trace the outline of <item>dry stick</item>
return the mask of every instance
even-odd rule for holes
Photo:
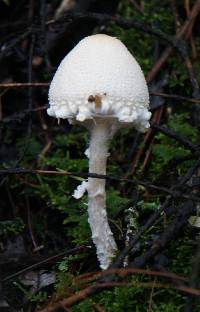
[[[187,148],[196,152],[198,152],[198,151],[200,147],[196,145],[195,145],[178,133],[175,133],[173,130],[163,126],[161,126],[152,122],[151,123],[151,128],[155,129],[171,138],[175,139],[176,140]]]
[[[165,201],[161,206],[147,221],[133,237],[130,241],[128,246],[125,247],[120,254],[115,262],[112,267],[118,267],[122,264],[124,259],[127,255],[129,251],[133,248],[140,238],[143,233],[149,228],[158,220],[161,215],[161,214],[168,206],[170,202],[171,198],[172,197],[168,195]],[[200,163],[200,158],[199,158],[195,165],[191,168],[188,171],[180,180],[179,182],[169,189],[172,191],[186,184],[186,183],[192,176],[199,167]]]
[[[171,4],[172,11],[174,16],[175,24],[176,34],[177,34],[181,26],[180,18],[179,13],[177,7],[177,5],[176,0],[170,0]],[[189,17],[188,15],[187,17]]]
[[[165,192],[169,194],[174,197],[180,197],[188,199],[199,200],[198,197],[192,196],[193,197],[183,194],[179,192],[174,192],[167,188],[154,185],[148,182],[137,180],[121,178],[112,177],[107,175],[99,175],[91,173],[91,174],[73,172],[59,171],[53,171],[37,169],[11,168],[9,169],[4,169],[0,170],[0,174],[2,175],[9,174],[39,174],[64,175],[73,176],[86,177],[84,178],[90,177],[110,180],[131,183],[137,185],[142,185],[148,188]],[[197,146],[193,144],[187,139],[179,134],[165,127],[160,126],[153,124],[152,123],[152,127],[171,137],[175,139],[179,142],[184,146],[189,149],[193,152],[197,154],[199,153],[199,146]]]
[[[39,34],[39,39],[40,49],[44,58],[45,65],[47,70],[51,71],[52,68],[48,53],[47,47],[46,36],[46,20],[45,22],[46,17],[47,5],[46,0],[41,0],[40,3],[40,23],[41,31]]]
[[[9,123],[15,121],[20,121],[26,117],[28,115],[34,112],[45,110],[48,108],[48,105],[44,105],[36,108],[30,109],[26,109],[20,112],[21,113],[16,113],[10,116],[4,118],[1,120],[0,118],[0,124],[3,123]],[[157,92],[150,92],[150,95],[157,96],[161,96],[165,98],[168,98],[177,100],[190,102],[196,104],[200,104],[200,100],[186,97],[174,94],[169,94]],[[153,111],[157,110],[160,106],[152,110]],[[35,87],[41,87],[39,84]],[[30,86],[34,87],[34,83]],[[22,87],[26,87],[26,83],[25,86],[19,86]],[[1,84],[0,87],[1,89]],[[12,84],[14,85],[16,84]],[[16,86],[12,86],[14,87]]]
[[[79,286],[83,285],[87,286],[86,283],[91,282],[97,279],[105,277],[113,274],[122,278],[126,277],[133,274],[140,275],[145,275],[157,277],[164,277],[171,280],[187,282],[189,280],[187,277],[179,276],[173,273],[169,272],[152,271],[143,269],[131,268],[124,268],[122,269],[111,269],[99,272],[92,272],[84,274],[80,276],[75,279],[75,284]],[[71,296],[56,303],[50,304],[39,312],[51,311],[55,311],[59,306],[62,307],[71,306],[79,301],[84,299],[88,296],[101,290],[97,285],[102,285],[102,287],[106,285],[110,285],[117,286],[124,286],[129,284],[122,282],[123,283],[110,282],[108,283],[103,283],[94,285],[92,290],[90,285],[88,290],[88,287]],[[199,295],[200,291],[197,291],[184,285],[180,285],[175,288],[180,290]],[[150,287],[151,282],[147,284],[145,283],[140,284],[136,282],[135,286],[136,285],[141,286],[146,286]],[[132,283],[129,285],[133,285]]]
[[[68,13],[63,17],[59,19],[47,21],[45,24],[47,25],[72,21],[80,19],[89,19],[97,21],[101,24],[106,23],[104,22],[112,21],[116,23],[120,26],[126,29],[128,28],[135,27],[135,28],[147,33],[157,36],[163,40],[168,42],[174,46],[177,47],[177,43],[172,36],[169,35],[165,33],[159,29],[151,25],[148,25],[144,22],[139,21],[141,20],[131,19],[127,20],[120,16],[114,16],[106,14],[96,13],[87,13],[71,12],[73,13]],[[4,52],[14,47],[17,42],[19,42],[27,36],[27,33],[20,35],[16,40],[13,40],[12,44],[8,45],[0,55],[0,57],[4,56]],[[33,32],[38,33],[38,29],[29,23],[25,23],[24,25],[22,24],[20,25],[29,28],[28,30],[28,34],[35,33]]]
[[[2,83],[0,84],[0,88],[18,88],[35,87],[49,87],[50,83],[46,82],[30,82],[22,83],[16,82],[14,83]]]
[[[0,175],[19,174],[35,174],[48,175],[65,176],[80,177],[87,178],[102,179],[121,182],[131,183],[135,185],[141,185],[145,187],[153,190],[160,191],[166,193],[170,195],[174,198],[181,198],[193,200],[199,202],[200,198],[196,196],[191,196],[176,190],[171,189],[173,188],[162,187],[152,184],[148,182],[136,179],[129,179],[119,178],[107,175],[91,173],[74,172],[60,171],[47,170],[37,169],[12,168],[11,168],[9,169],[1,169],[0,171]]]
[[[58,20],[53,20],[46,22],[46,25],[63,22],[70,19],[72,20],[83,19],[93,19],[103,23],[107,21],[114,21],[120,26],[124,28],[129,28],[133,27],[147,33],[152,34],[168,42],[172,45],[180,49],[178,42],[185,33],[190,26],[194,21],[199,12],[200,2],[199,0],[197,0],[192,9],[190,13],[190,16],[183,26],[175,39],[167,34],[151,25],[148,26],[140,21],[134,19],[126,20],[119,16],[113,16],[105,14],[91,13],[68,13],[65,17]],[[161,62],[160,66],[158,66],[157,71],[163,65],[170,54],[171,54],[172,49],[171,47],[169,51],[163,55],[163,59]],[[18,38],[18,42],[19,41],[24,38],[27,34],[24,34]],[[28,35],[35,30],[30,28],[28,31]],[[16,44],[12,42],[12,45],[7,47],[9,49]],[[153,74],[148,74],[151,75]]]
[[[95,310],[95,311],[100,312],[106,312],[104,308],[103,310],[103,307],[92,300],[92,305]]]
[[[146,167],[149,161],[151,153],[153,142],[154,144],[154,133],[152,133],[152,137],[150,143],[148,147],[148,151],[147,149],[143,163],[141,167],[141,172],[140,176],[142,177],[144,173]],[[163,105],[156,111],[157,115],[156,113],[156,121],[155,123],[159,125],[161,123],[161,119],[163,115],[164,111],[164,107]]]
[[[195,98],[199,98],[200,97],[199,88],[198,80],[197,80],[195,75],[194,72],[193,68],[192,63],[188,55],[187,48],[182,50],[182,57],[184,60],[188,73],[193,90],[193,95]]]
[[[165,230],[161,235],[160,238],[155,240],[150,248],[141,255],[136,258],[135,258],[133,262],[129,263],[129,266],[132,267],[140,268],[142,267],[161,250],[173,239],[174,239],[181,229],[188,223],[188,219],[195,210],[194,205],[191,201],[187,201],[179,211],[178,215],[174,220]]]
[[[129,245],[124,248],[120,253],[116,260],[112,266],[112,268],[116,268],[120,267],[123,262],[125,257],[127,256],[129,252],[136,244],[139,240],[143,233],[155,223],[160,217],[162,212],[167,208],[170,202],[171,198],[172,197],[168,196],[165,201],[161,206],[148,220],[145,224],[144,226],[140,227],[140,228],[137,233],[136,232],[130,241],[129,240]]]
[[[192,65],[187,52],[185,49],[180,49],[180,52],[185,62],[193,89],[195,96],[198,97],[199,95],[199,86],[193,71]],[[197,1],[193,8],[189,17],[182,28],[177,27],[181,25],[177,25],[176,30],[177,28],[177,33],[176,38],[179,39],[183,36],[188,28],[189,27],[194,24],[194,18],[198,15],[194,15],[200,10],[200,1]],[[155,74],[155,69],[158,70],[158,65],[160,66],[162,64],[158,62],[157,64],[154,68],[154,72],[151,72],[148,74],[147,81],[153,79],[152,73]],[[172,51],[172,47],[169,47],[165,52],[164,57],[168,58]],[[176,10],[176,5],[174,1],[172,1],[172,5]],[[164,61],[163,54],[160,60]],[[176,16],[176,24],[177,22],[177,14],[175,14]],[[191,19],[193,16],[193,20]]]
[[[132,172],[133,175],[137,167],[137,165],[145,151],[145,158],[144,160],[143,160],[141,172],[141,176],[142,176],[144,172],[150,158],[152,146],[154,141],[154,133],[153,129],[149,129],[144,139],[142,146],[138,151],[134,159],[133,158],[134,167],[132,164],[132,170],[129,171]],[[163,116],[164,112],[164,106],[162,105],[155,111],[153,111],[152,119],[155,123],[160,124],[162,116]],[[152,80],[148,80],[148,76],[147,78],[147,82],[149,82]],[[145,143],[148,142],[147,144]]]
[[[97,21],[100,23],[104,23],[110,21],[112,21],[116,23],[120,26],[126,29],[128,28],[135,27],[135,28],[147,33],[157,36],[163,40],[168,42],[174,46],[177,47],[177,43],[172,36],[170,36],[159,29],[151,25],[147,25],[147,24],[135,19],[126,20],[120,16],[114,16],[106,14],[94,13],[82,13],[72,12],[74,13],[69,13],[60,19],[48,21],[44,24],[49,25],[57,23],[63,23],[63,22],[71,20],[72,21],[80,19],[89,19]],[[32,33],[37,33],[38,29],[34,29],[33,25],[27,24],[29,28],[27,32],[19,36],[17,39],[12,41],[12,43],[7,45],[6,49],[1,53],[0,54],[0,58],[4,57],[5,53],[6,52],[11,49],[19,42]]]
[[[107,276],[113,274],[115,274],[123,278],[133,274],[140,275],[145,275],[155,277],[164,277],[171,280],[176,280],[184,282],[189,282],[189,277],[177,275],[177,274],[170,272],[166,272],[136,268],[112,268],[102,271],[85,273],[79,276],[75,279],[75,284],[76,282],[79,286],[83,280],[83,283],[90,282],[97,280],[101,277]]]
[[[25,268],[15,273],[8,276],[1,280],[1,282],[7,282],[11,280],[12,280],[20,275],[25,273],[29,271],[37,268],[44,264],[45,264],[51,261],[56,260],[66,255],[77,253],[77,252],[82,251],[85,249],[92,248],[89,246],[83,245],[69,250],[67,250],[58,254],[51,256],[39,262]]]
[[[143,142],[142,146],[138,151],[133,159],[131,166],[128,169],[124,177],[127,178],[133,175],[140,159],[143,154],[146,147],[151,139],[151,138],[153,134],[153,129],[149,129],[146,134],[143,140]],[[157,110],[153,115],[152,117],[152,121],[155,122],[157,117],[157,112],[158,114]]]
[[[3,88],[23,88],[34,87],[39,88],[44,87],[48,88],[50,84],[49,82],[44,82],[24,83],[20,83],[16,82],[14,83],[1,83],[0,85],[0,89]],[[155,96],[161,96],[161,97],[173,99],[178,100],[188,101],[188,102],[200,104],[200,99],[191,98],[180,95],[174,94],[169,94],[161,92],[152,92],[154,91],[150,92],[150,95]],[[46,107],[45,105],[44,110]]]
[[[133,238],[130,242],[129,246],[122,251],[115,264],[113,265],[118,266],[122,263],[122,262],[124,258],[128,253],[134,246],[136,244],[140,237],[144,232],[147,229],[155,223],[155,222],[159,217],[162,211],[164,211],[165,208],[167,208],[170,200],[170,196],[168,196],[165,202],[158,211],[155,212],[147,222]],[[199,166],[200,164],[200,158],[195,165],[195,166],[189,169],[185,176],[183,176],[178,184],[173,186],[172,189],[185,184],[191,177],[195,172]]]
[[[146,78],[147,82],[148,82],[152,81],[157,73],[167,60],[173,50],[173,47],[169,46],[171,47],[166,48],[165,50],[150,72],[148,74]],[[181,28],[179,32],[177,33],[176,38],[177,41],[182,38],[182,37],[191,23],[191,17],[195,18],[197,13],[197,9],[200,9],[200,1],[198,0],[195,5],[194,5],[189,18]],[[185,55],[185,62],[187,66],[191,81],[194,86],[194,90],[195,90],[197,94],[197,84],[192,71],[191,68],[191,64],[189,60],[188,59],[187,55]],[[129,176],[134,173],[135,169],[140,158],[144,151],[144,147],[138,151],[133,161],[132,169],[128,175]],[[153,129],[149,129],[149,130],[145,136],[143,143],[143,146],[146,146],[146,143],[149,142],[149,145],[152,141],[153,133]],[[155,122],[157,118],[157,114],[153,116],[153,121]],[[198,7],[197,3],[199,3]]]
[[[189,16],[190,12],[190,0],[184,0],[184,7],[187,14],[187,18]]]
[[[38,39],[40,45],[40,49],[42,52],[43,57],[44,55],[45,64],[47,68],[50,68],[49,60],[48,58],[46,46],[46,36],[45,38],[46,32],[46,26],[45,22],[46,12],[46,0],[42,0],[41,2],[40,0],[40,25],[41,31],[38,35]],[[45,121],[41,112],[43,110],[39,108],[41,107],[37,107],[37,111],[35,111],[39,113],[37,115],[41,125],[41,127],[44,131],[45,138],[47,142],[44,147],[38,158],[38,160],[40,159],[41,155],[43,155],[47,152],[51,145],[51,141],[49,138],[49,136],[46,130],[47,130],[48,127]],[[32,8],[31,13],[32,19],[34,15],[33,12],[34,11],[33,8],[34,0],[31,0]],[[32,89],[33,86],[35,86],[35,84],[30,82],[29,87]],[[39,85],[41,86],[40,87],[48,85],[49,84],[43,83]]]
[[[122,263],[121,262],[129,251],[134,245],[138,240],[145,230],[151,226],[157,219],[160,215],[161,211],[162,212],[164,208],[162,205],[161,209],[154,214],[137,234],[134,238],[130,243],[128,247],[123,251],[118,259],[118,264]],[[181,180],[179,184],[179,185],[182,184],[186,183],[187,180],[190,179],[190,178],[196,169],[197,165],[198,167],[199,165],[200,160],[199,160],[196,165],[195,167],[191,168],[188,172]],[[168,197],[166,202],[165,205],[167,207],[169,203],[170,197]],[[14,276],[9,277],[9,278],[13,277],[12,278],[16,276],[15,274]],[[29,267],[29,269],[32,268],[34,267]],[[162,271],[161,274],[163,274]],[[6,281],[8,279],[7,277]],[[22,273],[24,272],[19,272]],[[46,311],[48,311],[47,309]]]
[[[186,46],[178,49],[185,62],[193,89],[193,90],[195,97],[199,97],[199,86],[196,78],[193,71],[192,64],[188,56],[188,54],[186,50]],[[179,41],[191,25],[194,25],[194,21],[200,9],[200,1],[198,0],[193,7],[193,8],[188,19],[180,29],[177,33],[176,38],[177,42]],[[164,52],[161,57],[151,71],[148,73],[147,78],[147,82],[150,82],[155,76],[160,69],[161,67],[166,61],[170,55],[173,50],[173,48],[172,47],[168,47]],[[144,143],[143,146],[146,146],[145,141],[150,141],[149,145],[151,146],[154,134],[151,128],[147,133],[144,139]],[[144,151],[142,148],[141,150],[139,150],[135,158],[138,162],[140,158]],[[143,170],[144,172],[146,162],[148,161],[148,157],[143,164]],[[149,158],[150,152],[150,146],[147,153],[147,154]],[[136,166],[134,166],[132,172],[133,175]],[[157,116],[153,116],[156,118],[157,120]]]
[[[36,39],[36,35],[32,33],[31,36],[29,51],[28,56],[28,82],[31,83],[32,83],[32,75],[33,77],[32,68],[32,61],[35,47]],[[17,161],[15,165],[17,166],[23,159],[27,150],[32,132],[32,115],[30,115],[28,120],[26,138],[25,138],[26,140],[25,145],[24,145],[22,153]],[[31,110],[33,109],[33,92],[32,88],[29,88],[28,91],[28,109]]]
[[[159,283],[145,282],[110,282],[106,283],[102,283],[93,285],[86,288],[72,295],[67,298],[63,299],[58,302],[55,302],[51,303],[46,307],[38,311],[39,312],[51,312],[56,311],[61,308],[65,309],[65,307],[69,307],[75,304],[100,291],[103,289],[109,289],[115,287],[132,287],[130,286],[146,287],[150,288],[153,286],[157,288],[165,288],[167,289],[172,288],[188,294],[191,294],[196,296],[200,296],[200,290],[188,287],[189,286],[179,285],[175,285]]]
[[[151,290],[150,295],[148,302],[148,305],[147,312],[152,312],[153,300],[154,293],[156,281],[156,277],[153,281],[153,285]]]
[[[54,306],[50,305],[46,308],[41,311],[54,311],[59,307],[70,306],[75,303],[86,298],[87,297],[95,293],[99,290],[98,283],[96,286],[95,284],[91,290],[91,287],[85,289],[70,297],[65,299],[60,302],[55,304]],[[171,278],[176,278],[176,276],[172,273],[164,272],[160,272],[156,273],[152,271],[148,271],[140,269],[141,270],[134,269],[128,270],[130,269],[120,269],[118,272],[122,274],[119,276],[124,276],[130,273],[137,273],[154,275],[154,273],[160,276]],[[109,275],[118,273],[117,272],[117,270],[116,270],[111,269],[104,272],[101,272],[99,276],[98,272],[94,278],[98,278],[101,274],[101,276],[108,274]],[[190,177],[193,173],[195,169],[196,168],[192,168],[181,181],[181,183],[185,183],[186,180],[190,178]],[[191,293],[191,289],[186,286],[182,285],[178,285],[180,286],[175,286],[175,288],[183,291],[189,291],[189,293]],[[85,274],[82,276],[77,278],[78,282],[80,280],[87,281],[87,277],[89,276],[90,277],[92,273],[87,273],[89,274]],[[121,286],[125,283],[105,283],[100,285],[102,286],[109,285]],[[163,235],[164,239],[164,242],[166,242],[166,238],[167,234]],[[177,227],[173,225],[174,228],[177,232]],[[195,289],[194,293],[192,289],[192,294],[197,293]],[[183,218],[182,226],[185,221],[185,220]],[[187,211],[184,213],[186,214],[189,212]],[[179,223],[179,227],[180,229],[180,225]]]
[[[0,52],[0,61],[5,57],[3,56],[7,54],[5,53],[14,47],[14,46],[22,40],[26,38],[32,33],[32,29],[31,28],[29,29],[24,33],[20,35],[15,39],[11,42],[13,43],[8,44],[3,51]]]
[[[176,38],[177,41],[181,39],[185,34],[187,30],[190,26],[194,22],[196,18],[199,13],[200,7],[200,0],[197,0],[193,6],[190,12],[190,16],[189,17],[182,27],[181,26],[180,30],[177,35]],[[173,50],[173,47],[170,47],[166,48],[162,55],[156,64],[148,74],[147,77],[147,81],[151,81],[155,76],[157,73],[165,63],[171,54]]]
[[[26,109],[20,112],[21,113],[16,113],[10,116],[6,117],[1,120],[0,119],[0,124],[3,123],[9,123],[15,121],[20,121],[26,117],[28,115],[34,112],[45,110],[48,108],[48,105],[44,105],[36,108],[30,109]],[[156,96],[161,96],[165,98],[168,98],[182,101],[181,100],[189,102],[196,104],[200,104],[200,100],[191,98],[188,98],[183,96],[172,94],[168,94],[156,92],[152,92],[149,94]],[[157,110],[160,106],[152,110],[153,111]]]
[[[93,20],[98,21],[99,24],[103,24],[107,22],[114,22],[122,28],[127,29],[134,28],[144,32],[155,36],[175,47],[180,51],[180,44],[179,37],[174,37],[164,32],[160,29],[152,25],[137,19],[136,18],[126,19],[120,16],[114,16],[106,14],[96,13],[91,12],[85,13],[74,12],[72,13],[67,13],[59,19],[55,20],[51,20],[46,22],[47,25],[72,21],[82,19]],[[199,0],[197,0],[192,9],[190,16],[184,24],[180,31],[181,32],[185,33],[198,14],[199,6]]]
[[[9,117],[6,117],[2,119],[4,120],[0,120],[0,124],[3,123],[7,123],[15,121],[20,121],[30,114],[34,112],[43,111],[41,110],[46,110],[48,107],[48,105],[43,105],[45,106],[36,107],[38,108],[26,109],[24,110],[19,113],[15,113]]]
[[[197,51],[194,39],[192,32],[193,27],[193,23],[192,23],[187,32],[187,35],[185,35],[189,38],[192,51],[192,58],[194,61],[197,57]],[[187,16],[187,18],[189,17],[190,13],[190,1],[188,0],[184,0],[184,5]]]
[[[135,260],[132,265],[137,268],[137,267],[141,267],[151,258],[155,256],[157,252],[165,246],[170,241],[173,236],[174,238],[174,234],[177,234],[180,229],[184,227],[184,226],[187,222],[188,217],[193,213],[194,207],[194,206],[191,201],[189,201],[184,205],[183,210],[179,210],[179,214],[175,220],[168,227],[161,236],[160,239],[156,240],[151,248],[143,255],[135,259]],[[112,281],[113,277],[113,275],[107,275],[106,280],[102,280],[102,282],[108,281],[108,282]],[[184,177],[181,182],[183,184],[186,179],[186,177]],[[178,288],[181,287],[181,288],[186,286],[177,286]],[[192,172],[190,169],[190,176],[194,170]],[[187,178],[188,180],[189,176],[187,173]],[[114,278],[116,278],[115,276],[114,274]]]
[[[174,49],[170,46],[171,47],[166,48],[159,59],[153,67],[148,73],[146,77],[147,82],[149,82],[153,80],[158,72],[162,67],[165,63],[173,50]]]
[[[10,180],[7,180],[5,184],[5,189],[7,193],[10,207],[11,209],[13,218],[16,218],[17,216],[17,210],[18,210],[16,206],[15,200],[14,200],[12,192],[12,188],[10,188],[8,182]]]
[[[138,184],[154,189],[166,192],[170,194],[172,193],[166,188],[156,186],[148,183],[148,182],[130,179],[124,178],[117,178],[105,175],[99,175],[91,173],[90,174],[73,172],[59,171],[52,171],[37,169],[33,169],[15,168],[11,168],[9,169],[1,169],[0,172],[1,176],[3,174],[26,174],[31,173],[31,174],[35,173],[42,174],[66,175],[86,177],[92,177],[96,178],[96,177],[104,179],[104,178],[112,180],[131,183]],[[152,123],[151,122],[151,127],[155,129],[176,140],[188,149],[190,150],[197,155],[199,154],[200,148],[198,145],[195,145],[191,143],[188,139],[172,130],[168,128]],[[176,196],[178,195],[177,193]]]
[[[179,95],[172,94],[168,94],[160,92],[150,92],[150,95],[156,96],[160,96],[166,98],[178,100],[188,101],[189,102],[197,104],[200,104],[200,99],[190,98]]]
[[[40,250],[43,246],[38,246],[36,241],[32,226],[31,218],[31,214],[30,203],[28,195],[25,196],[27,211],[27,221],[30,235],[32,243],[34,248],[34,252],[36,252]]]
[[[199,286],[198,279],[198,278],[200,275],[199,263],[200,257],[200,250],[199,245],[197,249],[197,254],[195,259],[194,262],[193,271],[191,277],[190,286]],[[186,35],[188,39],[189,37],[191,47],[192,49],[192,54],[194,60],[197,56],[197,52],[194,39],[193,36],[193,32],[192,34],[193,28],[194,22],[193,22],[188,29]],[[193,310],[195,304],[193,296],[188,296],[186,300],[185,308],[184,311],[187,312]],[[190,2],[189,0],[185,0],[184,2],[185,8],[188,17],[190,14]],[[189,64],[187,59],[186,58],[186,64],[189,69],[189,71],[192,66],[191,61]]]
[[[189,39],[189,38],[192,34],[192,32],[195,20],[193,21],[192,22],[189,26],[186,32],[186,38]],[[190,15],[191,10],[190,9],[190,5],[188,2],[188,8],[186,8],[186,13],[188,18]]]
[[[96,13],[91,12],[87,13],[80,13],[75,12],[71,13],[66,14],[62,17],[60,19],[47,21],[46,24],[49,25],[59,23],[67,22],[75,20],[87,19],[92,20],[98,21],[99,24],[103,24],[107,22],[114,22],[120,26],[121,27],[126,29],[135,28],[144,32],[158,37],[164,41],[165,41],[176,47],[177,47],[177,41],[173,39],[175,38],[172,36],[167,34],[160,29],[150,24],[149,25],[145,22],[140,21],[142,20],[137,20],[136,18],[126,19],[120,16],[114,16],[106,14]]]
[[[184,58],[186,66],[187,67],[190,78],[191,84],[192,82],[193,89],[197,97],[199,94],[199,88],[198,83],[195,76],[194,75],[192,65],[187,53],[181,51],[182,57]],[[154,123],[152,123],[151,126],[151,128],[157,129],[166,134],[165,128],[164,127],[160,127]],[[190,29],[192,29],[193,24],[194,26],[194,20],[190,25]],[[176,5],[174,1],[172,0],[172,4],[176,10],[175,5]],[[142,169],[144,170],[144,164],[146,164],[146,162],[144,161]],[[174,138],[173,135],[171,136],[169,132],[168,135],[172,137],[173,138]],[[176,25],[177,23],[177,15],[176,17]],[[177,35],[178,33],[178,26],[177,28]],[[149,157],[149,153],[150,153],[149,151],[148,155]],[[164,132],[162,131],[163,129],[164,131]],[[151,141],[150,144],[152,141],[151,139]],[[169,53],[169,50],[168,51]]]
[[[130,0],[130,2],[135,8],[139,13],[144,14],[144,11],[142,7],[134,0]]]
[[[32,83],[33,74],[32,71],[32,63],[35,46],[36,41],[36,37],[34,33],[33,35],[32,33],[31,38],[29,51],[28,66],[28,79],[29,83]],[[29,110],[33,109],[33,91],[31,86],[28,90],[28,108]],[[32,116],[30,116],[29,119],[28,124],[27,135],[27,139],[31,136],[32,128]],[[25,148],[26,150],[26,147]]]

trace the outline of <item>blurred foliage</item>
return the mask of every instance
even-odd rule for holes
[[[69,255],[71,256],[65,257],[60,262],[58,266],[57,275],[57,281],[55,285],[56,297],[58,298],[63,296],[67,294],[67,293],[71,293],[73,285],[73,274],[72,274],[69,272],[70,266],[73,262],[73,261],[77,259],[77,256],[73,256]]]
[[[10,4],[10,0],[0,0],[3,2],[7,5],[9,6]]]
[[[22,232],[23,232],[25,225],[23,221],[20,217],[18,217],[12,220],[0,221],[0,237],[3,236],[16,235]]]

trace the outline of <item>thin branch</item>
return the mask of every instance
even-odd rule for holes
[[[198,152],[200,148],[198,145],[195,145],[189,140],[185,137],[169,128],[162,126],[159,125],[154,123],[151,123],[151,128],[152,128],[161,132],[169,137],[170,137],[176,140],[184,146],[194,152]]]
[[[1,169],[0,171],[0,175],[21,174],[34,174],[47,175],[62,176],[66,176],[88,178],[88,177],[93,178],[103,179],[113,181],[130,183],[134,185],[141,185],[145,187],[153,190],[160,191],[166,193],[170,195],[174,198],[181,198],[190,199],[199,202],[200,198],[196,196],[192,195],[188,195],[179,191],[170,189],[170,188],[155,185],[151,183],[144,181],[139,180],[137,179],[133,179],[119,178],[107,175],[103,175],[94,173],[70,172],[66,171],[56,171],[52,170],[34,169],[14,168],[10,168],[8,169]]]
[[[83,283],[87,282],[91,282],[96,280],[102,277],[115,274],[119,276],[120,278],[124,278],[128,276],[133,274],[140,275],[144,275],[156,277],[164,277],[173,280],[178,280],[184,282],[189,282],[189,277],[177,275],[177,274],[170,272],[165,272],[150,270],[138,268],[121,268],[115,269],[117,268],[112,268],[103,271],[95,272],[91,272],[83,274],[82,274],[75,279],[75,282],[79,284],[79,283],[83,282]]]
[[[166,98],[177,100],[189,102],[197,104],[200,104],[200,99],[191,98],[182,96],[181,95],[173,94],[169,94],[157,92],[150,92],[150,95],[155,96],[160,96]]]
[[[48,108],[48,105],[43,105],[45,106],[41,106],[36,108],[28,109],[24,110],[19,113],[16,113],[10,116],[6,117],[1,120],[0,119],[0,124],[13,122],[16,121],[20,121],[29,115],[34,112],[36,112],[44,110]]]
[[[92,248],[89,246],[84,245],[71,249],[67,250],[58,254],[51,256],[39,262],[25,268],[15,273],[8,276],[1,280],[1,282],[7,282],[11,280],[12,280],[22,274],[26,273],[26,272],[37,268],[41,266],[42,265],[54,260],[57,260],[62,257],[67,255],[76,253],[85,249]]]
[[[164,202],[158,210],[154,212],[150,218],[148,218],[147,222],[137,231],[129,242],[128,246],[125,247],[120,253],[116,260],[112,266],[114,268],[118,267],[122,264],[124,259],[132,248],[136,245],[140,238],[145,232],[148,229],[158,220],[163,212],[164,211],[166,211],[169,205],[171,200],[171,196],[169,195],[168,195],[165,200]],[[175,189],[185,185],[190,179],[200,165],[200,159],[199,159],[194,166],[187,171],[185,175],[180,178],[177,184],[173,185],[170,189],[172,191]]]
[[[200,290],[188,287],[189,286],[181,285],[174,285],[161,283],[149,282],[140,282],[136,281],[138,282],[111,282],[95,284],[84,289],[72,295],[57,302],[50,303],[48,306],[38,311],[39,312],[53,312],[60,308],[70,307],[71,306],[104,289],[108,289],[116,287],[129,287],[133,286],[144,287],[152,288],[153,285],[156,288],[165,288],[169,289],[171,288],[185,293],[190,294],[197,296],[200,296]]]
[[[39,107],[30,109],[26,109],[18,113],[14,113],[14,114],[9,116],[2,119],[0,119],[0,124],[13,122],[16,121],[21,121],[25,118],[31,113],[40,111],[45,110],[49,107],[49,105],[45,105]],[[194,104],[200,104],[200,100],[191,98],[184,97],[179,95],[174,95],[156,92],[150,92],[150,95],[155,96],[160,96],[171,99],[190,102]],[[150,110],[153,111],[157,110],[160,106],[154,108]],[[36,87],[41,87],[40,85],[36,85]],[[19,86],[22,87],[22,88],[28,86]],[[1,89],[1,85],[0,87]],[[33,86],[34,88],[34,85]],[[45,86],[46,88],[46,85]]]
[[[30,203],[29,197],[27,195],[25,196],[27,211],[27,219],[28,227],[30,235],[31,240],[34,248],[34,252],[38,252],[42,247],[43,249],[43,246],[38,246],[37,242],[36,241],[32,226],[31,214]]]
[[[43,82],[25,83],[19,83],[15,82],[17,83],[4,83],[0,84],[0,88],[27,88],[32,87],[37,88],[41,88],[43,87],[48,88],[50,84],[49,82]],[[174,94],[170,94],[159,92],[150,92],[150,95],[155,96],[161,96],[161,97],[173,99],[183,101],[200,104],[200,99],[198,99],[187,97],[180,95]]]
[[[28,83],[30,82],[23,83],[19,83],[15,82],[17,83],[4,83],[0,84],[0,88],[19,88],[34,87],[49,87],[49,84],[51,83],[43,82],[36,82]]]
[[[87,13],[71,12],[73,13],[67,13],[64,15],[59,19],[55,20],[51,20],[46,23],[49,25],[59,23],[64,23],[64,22],[84,19],[89,20],[94,20],[98,22],[99,24],[103,24],[107,22],[114,22],[118,25],[123,28],[128,29],[133,27],[146,33],[154,35],[167,42],[169,43],[175,47],[177,47],[177,41],[174,37],[167,34],[158,28],[152,25],[146,23],[148,22],[143,22],[135,18],[127,19],[124,18],[120,16],[114,16],[106,14],[96,13],[91,12]]]
[[[1,61],[8,51],[14,47],[20,42],[29,36],[32,32],[32,28],[29,29],[24,33],[20,35],[9,44],[8,43],[0,54],[0,61]]]
[[[191,24],[194,24],[195,20],[199,13],[200,9],[200,0],[197,0],[193,6],[190,12],[190,14],[188,18],[180,29],[177,35],[176,36],[176,40],[180,42],[180,40],[182,40],[183,37],[186,36],[188,28],[190,28]],[[173,51],[173,47],[171,46],[170,46],[166,48],[159,59],[155,65],[148,74],[147,76],[147,80],[148,82],[152,81],[158,72],[165,63]],[[180,43],[178,46],[179,52],[182,55],[183,52],[187,52],[185,51],[183,51],[183,46],[181,47]],[[181,41],[181,42],[183,45],[183,41]]]
[[[180,231],[182,229],[186,226],[188,222],[188,218],[193,214],[195,213],[195,209],[194,205],[192,201],[186,201],[184,205],[179,209],[178,214],[171,224],[170,223],[161,235],[160,235],[159,239],[154,240],[151,247],[146,251],[142,254],[134,259],[133,262],[129,263],[130,268],[131,267],[142,268],[148,261],[157,255],[159,251],[163,250],[171,241],[172,240],[176,238]]]

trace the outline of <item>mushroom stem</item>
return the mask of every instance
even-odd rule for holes
[[[106,181],[103,179],[89,178],[88,181],[88,221],[91,227],[92,237],[93,241],[96,246],[97,250],[97,256],[100,263],[100,267],[103,269],[107,269],[109,266],[117,250],[117,246],[110,228],[108,222],[106,210],[106,196],[105,187]],[[89,173],[106,174],[106,169],[107,157],[109,156],[108,151],[109,142],[112,137],[114,133],[109,122],[100,118],[96,118],[94,123],[90,129],[89,161]]]

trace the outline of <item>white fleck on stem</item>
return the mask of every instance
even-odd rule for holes
[[[112,259],[115,255],[117,248],[113,235],[109,226],[107,216],[106,210],[106,206],[105,179],[88,178],[88,216],[89,214],[88,221],[90,225],[92,233],[92,238],[97,250],[97,256],[100,263],[100,267],[103,269],[107,269],[111,263]],[[108,148],[109,142],[112,137],[114,133],[111,128],[108,122],[100,119],[96,119],[95,122],[90,129],[90,136],[91,134],[89,149],[90,149],[89,168],[89,173],[106,174],[106,166],[108,154]]]

